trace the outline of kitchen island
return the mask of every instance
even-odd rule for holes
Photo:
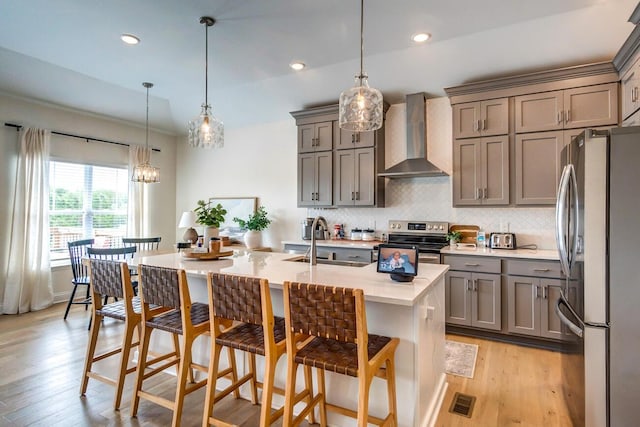
[[[281,316],[283,312],[282,283],[287,280],[364,289],[368,332],[400,338],[400,343],[396,352],[397,403],[399,427],[420,427],[434,424],[446,389],[444,368],[444,274],[449,269],[447,265],[420,264],[418,275],[412,283],[394,283],[388,275],[377,273],[375,264],[358,267],[319,264],[315,266],[304,263],[287,261],[293,255],[280,253],[252,252],[241,255],[236,252],[234,256],[213,261],[186,259],[178,253],[141,257],[139,263],[165,267],[186,269],[192,301],[207,302],[206,277],[208,271],[265,278],[269,280],[275,314]],[[358,390],[357,382],[352,378],[327,372],[327,400],[356,409]],[[370,415],[381,416],[387,413],[386,383],[374,379],[370,395]],[[196,343],[194,360],[207,363],[210,343],[204,339]],[[356,421],[329,411],[329,424],[333,426],[354,426]],[[286,363],[282,359],[276,369],[276,386],[285,387]],[[170,345],[165,337],[158,334],[151,344],[156,347]],[[274,407],[282,405],[283,399],[276,395],[274,399]],[[240,370],[245,366],[245,359],[238,353]],[[247,389],[242,394],[249,397]],[[301,376],[297,384],[303,384]]]

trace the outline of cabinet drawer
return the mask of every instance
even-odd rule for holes
[[[450,270],[468,271],[490,273],[501,273],[501,262],[500,258],[494,258],[475,256],[468,256],[446,255],[445,254],[443,263],[450,265]]]
[[[514,275],[527,276],[551,278],[558,278],[562,277],[560,262],[550,261],[526,260],[514,260],[510,259],[506,261],[506,270],[508,275]]]
[[[361,262],[372,263],[372,251],[363,249],[351,249],[335,248],[331,248],[335,253],[335,260],[348,261]]]

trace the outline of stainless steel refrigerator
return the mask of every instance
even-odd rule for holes
[[[560,182],[556,207],[556,237],[562,268],[566,278],[562,293],[556,305],[556,310],[572,339],[567,341],[562,357],[564,395],[575,426],[600,427],[636,426],[640,421],[640,253],[638,246],[640,227],[640,127],[627,127],[603,131],[587,130],[562,150],[563,171]]]

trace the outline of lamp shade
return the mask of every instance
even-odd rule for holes
[[[195,227],[196,225],[196,216],[195,212],[191,211],[187,211],[183,212],[178,225],[179,228],[184,228]]]

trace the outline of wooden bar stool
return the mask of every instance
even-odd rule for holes
[[[135,371],[135,367],[128,368],[128,364],[131,348],[137,346],[139,342],[133,342],[134,332],[137,328],[140,337],[141,307],[139,298],[134,296],[127,264],[123,262],[91,259],[88,267],[93,304],[92,309],[92,326],[88,343],[83,375],[80,392],[81,397],[86,393],[89,377],[116,387],[114,406],[115,410],[119,409],[126,375]],[[97,356],[95,354],[101,324],[104,317],[120,320],[126,324],[121,346],[103,353]],[[112,379],[92,371],[94,363],[120,353],[120,364],[117,379]],[[118,297],[118,301],[103,305],[103,297]]]
[[[363,290],[293,282],[284,282],[284,302],[287,342],[287,362],[288,366],[285,403],[284,426],[297,426],[303,415],[318,403],[320,411],[321,425],[326,427],[326,409],[331,410],[357,419],[357,427],[364,427],[369,423],[385,426],[397,426],[394,356],[400,339],[368,334]],[[357,411],[326,402],[324,370],[358,378],[359,390]],[[299,364],[317,367],[318,392],[300,415],[294,418],[293,413],[296,372]],[[369,391],[374,375],[387,380],[388,403],[389,413],[384,419],[370,416],[368,412]]]
[[[139,265],[140,292],[142,304],[142,334],[135,386],[131,408],[131,415],[136,416],[140,398],[146,399],[173,411],[172,427],[180,425],[184,399],[186,395],[206,385],[206,379],[194,383],[192,372],[192,368],[208,373],[208,366],[192,363],[192,344],[198,336],[209,332],[209,309],[207,304],[191,302],[185,270],[157,267],[146,265]],[[143,388],[143,381],[175,364],[177,371],[177,384],[175,397],[173,401],[151,393]],[[155,329],[172,333],[174,351],[158,356],[151,360],[147,360],[151,334]],[[178,338],[182,336],[182,346]],[[189,378],[190,384],[186,385]]]
[[[214,273],[208,273],[208,288],[211,325],[211,358],[203,419],[203,427],[213,424],[219,426],[229,426],[233,425],[213,417],[214,403],[231,393],[236,392],[241,385],[251,382],[252,402],[257,405],[257,387],[262,388],[260,427],[269,426],[283,415],[284,407],[271,413],[272,396],[274,392],[284,395],[284,389],[274,387],[275,370],[278,360],[286,351],[284,318],[274,317],[272,307],[268,281],[264,279]],[[218,371],[220,354],[223,347],[245,351],[249,354],[249,373],[231,384],[223,390],[216,394],[216,375]],[[256,354],[265,357],[265,367],[263,384],[256,379]],[[307,377],[311,378],[310,368]],[[309,397],[311,392],[304,395]]]

